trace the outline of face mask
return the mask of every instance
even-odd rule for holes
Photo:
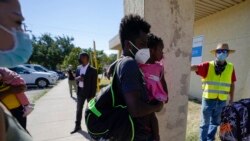
[[[225,61],[227,57],[227,53],[217,53],[217,60],[220,61]]]
[[[145,48],[139,49],[131,42],[129,42],[137,51],[135,55],[131,50],[128,50],[132,53],[130,54],[133,54],[137,63],[144,64],[147,62],[150,57],[150,52],[148,48]]]
[[[0,25],[0,28],[12,35],[14,39],[14,47],[12,50],[6,51],[0,51],[0,66],[3,67],[13,67],[20,64],[26,63],[30,57],[32,53],[32,44],[28,34],[25,33],[20,31],[12,30],[11,31]]]

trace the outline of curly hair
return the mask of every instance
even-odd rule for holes
[[[0,0],[1,3],[5,2],[9,2],[9,0]]]
[[[121,20],[119,32],[122,48],[124,48],[124,42],[127,40],[134,42],[136,38],[138,38],[140,34],[141,31],[146,33],[147,35],[150,31],[150,27],[151,28],[150,24],[148,23],[142,18],[138,15],[127,15]]]
[[[147,43],[148,48],[153,49],[157,48],[158,45],[163,45],[163,40],[159,37],[158,37],[155,35],[151,33],[149,34],[148,35],[148,45]]]

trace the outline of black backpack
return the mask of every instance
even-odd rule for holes
[[[243,99],[239,101],[225,107],[224,108],[221,115],[220,134],[220,139],[223,141],[250,141],[250,99]]]
[[[134,124],[132,119],[128,112],[123,100],[122,95],[121,93],[118,93],[117,87],[114,85],[118,84],[116,82],[117,73],[115,68],[112,82],[111,84],[102,89],[100,93],[88,103],[88,106],[85,113],[85,121],[89,135],[94,139],[96,140],[103,139],[107,139],[121,141],[119,140],[125,141],[134,140]],[[118,62],[116,66],[116,68],[118,68],[120,63]]]

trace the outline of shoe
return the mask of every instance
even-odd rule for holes
[[[77,127],[70,133],[73,134],[83,129],[80,128],[82,127]]]

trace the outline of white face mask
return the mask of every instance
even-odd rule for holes
[[[150,53],[149,48],[145,48],[139,49],[130,41],[128,42],[137,50],[138,50],[135,55],[131,50],[128,51],[132,52],[130,53],[134,55],[135,59],[137,62],[137,63],[144,64],[148,61],[150,57]]]

